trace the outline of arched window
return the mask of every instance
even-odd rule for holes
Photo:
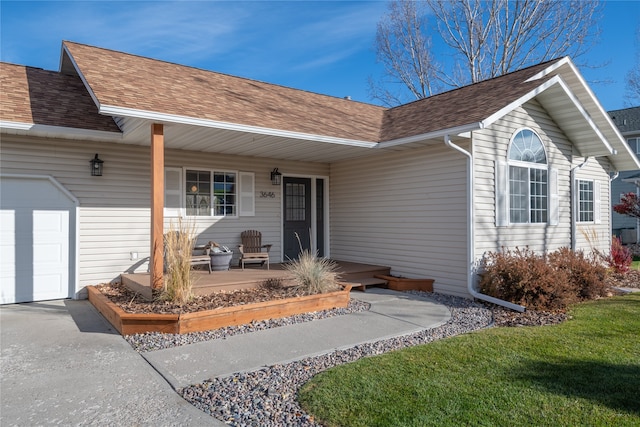
[[[508,155],[509,203],[509,223],[544,223],[548,222],[549,202],[549,172],[546,152],[543,144],[538,135],[530,129],[522,129],[515,133],[510,143]]]

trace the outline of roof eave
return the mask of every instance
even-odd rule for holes
[[[0,121],[0,131],[3,133],[22,134],[26,135],[41,136],[75,139],[102,140],[121,140],[124,135],[120,132],[114,132],[77,128],[20,122],[4,121]]]
[[[171,123],[236,131],[287,138],[292,138],[325,143],[367,148],[373,148],[379,144],[374,141],[366,141],[335,137],[276,129],[233,123],[163,113],[151,111],[140,110],[123,107],[103,105],[99,107],[99,114],[109,115],[115,117],[127,117],[148,120],[152,122],[171,124]]]

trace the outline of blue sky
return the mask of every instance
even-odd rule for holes
[[[375,60],[373,48],[376,25],[386,8],[386,2],[353,1],[289,2],[280,1],[236,2],[188,1],[179,2],[157,1],[87,1],[73,2],[51,1],[10,1],[0,0],[0,60],[8,62],[54,70],[58,70],[61,40],[69,40],[301,89],[340,97],[349,96],[358,101],[372,102],[367,93],[367,77],[377,77],[382,70]],[[640,0],[606,2],[601,23],[601,40],[581,62],[606,65],[595,68],[581,67],[581,71],[606,110],[626,108],[624,75],[636,65],[634,35],[640,24]]]

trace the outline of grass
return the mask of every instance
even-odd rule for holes
[[[575,305],[571,311],[572,319],[559,325],[540,327],[492,328],[403,350],[365,359],[329,370],[315,377],[300,390],[299,399],[303,407],[326,426],[455,426],[463,425],[490,426],[537,425],[543,426],[608,425],[640,425],[640,297],[640,293]]]

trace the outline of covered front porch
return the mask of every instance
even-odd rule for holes
[[[290,275],[284,268],[283,264],[271,264],[269,271],[263,267],[248,267],[244,269],[233,267],[227,271],[215,271],[210,274],[207,269],[201,269],[199,265],[194,267],[195,279],[193,289],[194,295],[205,295],[215,292],[230,291],[257,287],[269,281],[280,281],[284,284],[290,283],[292,279]],[[385,286],[388,281],[374,277],[381,275],[390,276],[390,267],[336,260],[337,268],[339,275],[339,280],[352,284],[352,289],[365,290],[367,286]],[[121,274],[121,280],[124,285],[144,295],[150,291],[151,275],[147,273]]]

